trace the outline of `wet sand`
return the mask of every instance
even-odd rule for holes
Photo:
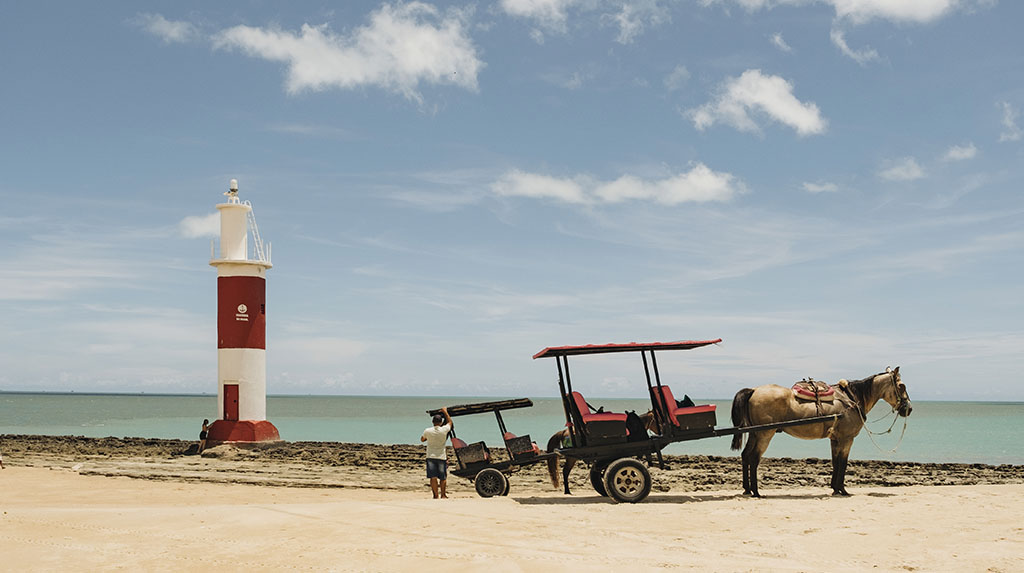
[[[139,438],[91,438],[64,436],[0,436],[0,440],[7,464],[73,469],[83,475],[125,476],[144,479],[241,483],[295,487],[342,487],[421,492],[424,487],[423,446],[320,442],[283,442],[247,449],[224,445],[208,449],[202,456],[194,455],[196,442]],[[847,488],[871,486],[909,486],[1024,484],[1024,465],[999,465],[851,460],[847,474]],[[653,492],[681,492],[740,489],[742,482],[738,457],[702,456],[665,456],[667,469],[652,468]],[[817,459],[765,458],[759,471],[762,493],[795,487],[820,487],[827,491],[830,475],[830,460]],[[545,465],[539,464],[522,468],[511,477],[512,492],[553,490]],[[573,470],[571,486],[577,493],[592,493],[585,465]],[[474,492],[470,481],[453,477],[449,485],[452,491]]]

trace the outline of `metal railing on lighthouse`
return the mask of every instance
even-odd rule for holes
[[[258,228],[250,200],[246,200],[242,203],[250,208],[247,212],[247,218],[249,229],[253,237],[253,244],[255,260],[270,263],[270,245],[268,242],[265,250]]]

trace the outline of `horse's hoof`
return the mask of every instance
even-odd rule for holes
[[[838,491],[834,491],[832,495],[835,497],[848,497],[852,495],[850,494],[844,490],[836,490]]]

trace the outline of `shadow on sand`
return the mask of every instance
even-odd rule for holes
[[[736,499],[751,499],[753,504],[757,502],[755,498],[739,493],[735,494],[705,494],[673,495],[653,494],[640,503],[670,504],[715,502]],[[577,505],[600,504],[612,504],[616,503],[607,497],[594,495],[578,496],[571,496],[557,497],[511,497],[515,502],[524,505]],[[841,496],[834,496],[830,493],[812,494],[769,494],[762,494],[762,499],[808,500],[817,499],[845,499]],[[874,497],[893,497],[897,494],[870,492],[863,495]]]

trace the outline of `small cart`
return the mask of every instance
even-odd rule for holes
[[[457,463],[457,468],[451,471],[454,475],[468,479],[474,483],[477,493],[485,498],[508,494],[510,489],[509,476],[520,467],[545,462],[559,454],[542,452],[532,440],[529,435],[517,436],[508,431],[501,414],[504,411],[534,406],[529,398],[514,399],[453,406],[447,408],[448,414],[453,417],[493,412],[503,439],[506,458],[497,461],[483,441],[468,443],[457,437],[453,427],[451,434],[451,440]],[[440,409],[426,411],[431,416],[442,413]]]

